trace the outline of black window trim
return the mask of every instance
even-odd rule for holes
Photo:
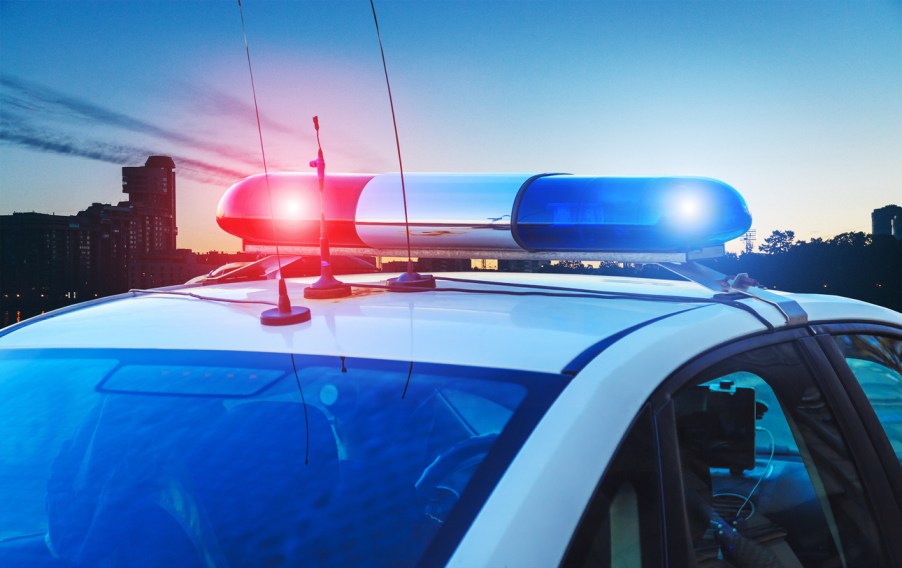
[[[665,509],[665,523],[671,527],[665,533],[665,559],[668,566],[698,566],[690,542],[687,510],[682,488],[683,483],[679,457],[679,446],[674,426],[675,420],[672,399],[672,395],[700,373],[719,362],[744,352],[776,344],[792,342],[811,333],[804,326],[760,334],[721,345],[708,350],[684,364],[663,381],[651,398],[655,419],[655,428],[659,435],[659,454],[661,461],[661,484],[665,492],[662,498]]]
[[[890,327],[843,322],[839,324],[798,327],[747,337],[715,347],[697,356],[680,367],[664,380],[650,399],[661,444],[659,451],[661,482],[665,492],[662,498],[665,508],[665,523],[671,526],[665,533],[665,560],[669,566],[695,565],[695,559],[691,554],[686,558],[688,543],[687,513],[682,495],[672,495],[673,487],[682,487],[676,437],[673,431],[672,394],[704,370],[735,355],[756,349],[778,344],[795,344],[804,362],[808,365],[817,384],[828,398],[829,403],[848,445],[876,523],[882,532],[881,537],[885,552],[893,564],[902,566],[902,541],[893,530],[902,525],[902,512],[896,502],[891,486],[877,451],[871,443],[872,438],[861,423],[862,417],[847,395],[847,391],[816,336],[831,330],[835,333],[838,328],[843,333],[882,330],[893,330],[894,337],[900,335],[900,331]],[[682,522],[682,529],[672,526],[670,522]],[[672,435],[659,435],[668,432]]]
[[[698,566],[692,548],[682,474],[679,458],[679,443],[675,428],[666,426],[661,429],[661,424],[670,425],[676,422],[675,413],[672,400],[668,394],[665,401],[652,401],[654,426],[658,443],[658,453],[661,499],[664,510],[662,516],[665,526],[662,534],[664,538],[663,551],[665,566]]]
[[[560,564],[561,568],[573,565],[574,554],[578,554],[583,543],[577,542],[580,537],[584,536],[584,526],[593,505],[601,493],[603,483],[614,459],[618,455],[633,429],[639,421],[648,421],[653,435],[657,459],[655,466],[658,484],[658,497],[660,502],[663,498],[663,489],[661,485],[661,471],[662,463],[660,453],[661,445],[659,441],[660,435],[656,427],[656,421],[650,405],[647,401],[636,414],[618,443],[604,472],[593,490],[591,497],[587,502],[563,555]],[[662,514],[660,518],[660,529],[661,541],[656,545],[660,550],[664,565],[668,565],[667,556],[667,551],[664,545],[666,543],[667,521]]]
[[[902,526],[902,472],[902,468],[883,427],[879,420],[861,386],[834,340],[836,335],[878,335],[902,341],[902,330],[884,326],[856,325],[818,326],[817,340],[847,396],[857,416],[867,433],[871,444],[876,452],[884,473],[889,482],[891,494],[887,499],[894,499],[899,517],[897,526]]]
[[[865,413],[861,413],[851,400],[850,395],[824,350],[819,336],[799,339],[803,355],[814,372],[814,378],[824,394],[837,422],[837,426],[845,440],[876,521],[887,553],[895,565],[902,563],[902,542],[898,537],[898,527],[902,526],[902,514],[895,502],[895,497],[883,463],[873,443],[873,437],[863,423]]]
[[[665,566],[697,566],[689,542],[689,532],[685,501],[682,490],[683,482],[679,465],[679,449],[675,431],[667,425],[674,422],[671,394],[701,371],[722,360],[746,351],[775,344],[789,342],[802,337],[810,336],[811,332],[807,327],[792,327],[777,332],[765,331],[716,346],[698,355],[672,373],[661,384],[634,418],[611,456],[616,456],[639,416],[647,409],[651,410],[654,433],[657,443],[657,452],[659,484],[659,495],[662,505],[662,556]],[[579,527],[583,521],[582,516],[562,558],[562,565],[566,563],[574,545],[573,540],[579,533]],[[607,472],[606,468],[586,506],[587,510],[599,490]]]

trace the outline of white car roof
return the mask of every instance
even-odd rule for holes
[[[258,315],[272,306],[250,302],[277,302],[276,280],[203,286],[179,287],[147,293],[134,293],[82,307],[76,306],[41,316],[3,331],[0,348],[129,348],[282,352],[417,361],[559,373],[588,354],[602,340],[649,325],[688,310],[704,310],[678,325],[655,325],[663,335],[704,336],[706,315],[731,318],[731,337],[766,330],[765,320],[775,327],[785,325],[785,317],[774,307],[755,298],[741,301],[758,313],[758,317],[735,306],[707,303],[714,293],[692,282],[576,275],[488,273],[452,273],[438,280],[438,290],[415,293],[392,292],[381,288],[355,287],[351,297],[327,300],[304,299],[303,288],[314,281],[313,277],[286,281],[292,303],[310,308],[312,321],[284,327],[262,326]],[[854,320],[902,325],[902,316],[896,312],[852,300],[828,296],[789,295],[805,309],[811,322]],[[341,276],[342,281],[354,284],[379,284],[391,274]],[[593,296],[603,293],[640,295],[647,299]],[[580,289],[588,293],[542,289],[535,286]],[[176,295],[170,292],[194,294],[223,301]],[[450,289],[480,292],[441,291]]]

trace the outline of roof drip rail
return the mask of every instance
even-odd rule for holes
[[[749,277],[744,273],[734,276],[728,276],[696,262],[690,261],[683,263],[662,262],[660,266],[688,280],[705,287],[717,294],[737,294],[756,299],[771,305],[781,312],[785,319],[787,325],[805,325],[808,321],[808,316],[804,309],[794,300],[769,291],[759,286],[757,281]]]

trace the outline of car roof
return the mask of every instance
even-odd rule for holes
[[[712,316],[727,314],[736,321],[733,334],[737,336],[784,325],[786,320],[777,308],[760,300],[746,299],[731,305],[712,302],[713,292],[692,282],[579,275],[488,273],[451,273],[438,278],[437,291],[410,293],[391,291],[379,286],[390,274],[342,276],[342,280],[355,285],[351,297],[323,300],[303,299],[303,290],[314,278],[288,279],[287,284],[292,303],[310,308],[312,321],[283,327],[262,326],[258,315],[277,301],[276,280],[268,280],[207,286],[186,286],[122,295],[81,308],[75,306],[35,318],[3,331],[0,348],[98,348],[215,350],[312,354],[428,362],[560,373],[575,366],[609,337],[626,337],[632,331],[652,324],[663,334],[704,335],[706,318],[686,318],[684,326],[657,323],[689,311],[704,310]],[[811,321],[852,320],[902,324],[902,317],[895,312],[860,302],[828,296],[789,295],[803,306]]]

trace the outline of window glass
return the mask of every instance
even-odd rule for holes
[[[860,384],[864,393],[870,402],[891,443],[897,457],[902,463],[902,341],[886,337],[863,335],[851,335],[834,337],[847,363]]]
[[[574,536],[564,562],[564,566],[623,567],[659,566],[663,564],[661,541],[661,507],[655,438],[649,411],[644,410],[621,445],[588,507]]]
[[[773,391],[762,378],[752,373],[743,371],[725,375],[705,384],[710,388],[715,386],[724,381],[732,383],[734,387],[739,389],[748,388],[754,389],[754,397],[757,404],[765,406],[756,406],[762,415],[755,423],[755,445],[758,452],[767,455],[773,443],[775,453],[787,455],[798,455],[799,451],[787,421]]]
[[[434,540],[455,538],[453,527],[467,524],[566,380],[560,376],[401,362],[256,353],[160,351],[0,351],[0,566],[239,566],[300,565],[333,566],[401,566],[433,561],[423,557]]]
[[[792,344],[757,349],[731,358],[705,371],[673,395],[687,515],[696,558],[700,565],[769,566],[882,565],[885,561],[882,545],[855,467],[832,414],[808,367],[803,363]]]
[[[85,419],[96,396],[92,390],[83,387],[112,370],[116,364],[116,360],[100,358],[87,361],[61,358],[54,360],[13,360],[4,365],[0,381],[0,479],[0,492],[3,496],[0,512],[0,540],[30,534],[46,531],[45,495],[52,463],[65,442]],[[51,389],[13,388],[23,381],[12,382],[13,377],[43,376],[48,378]]]

